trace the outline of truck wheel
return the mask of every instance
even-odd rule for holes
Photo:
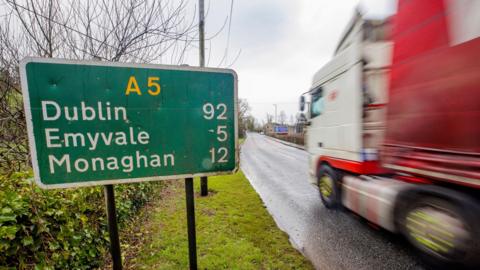
[[[322,165],[319,170],[318,177],[318,181],[317,179],[321,199],[326,208],[333,209],[339,208],[341,204],[340,199],[340,190],[339,186],[340,182],[340,173],[335,170],[327,165]]]
[[[478,232],[478,218],[470,214],[472,209],[467,205],[460,205],[449,200],[437,198],[438,197],[423,197],[409,204],[401,213],[398,222],[399,228],[401,232],[415,248],[420,251],[426,263],[438,269],[445,269],[461,265],[473,267],[478,266],[480,253],[478,244],[477,242],[480,236]]]

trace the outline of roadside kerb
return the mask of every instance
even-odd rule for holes
[[[305,150],[305,147],[301,145],[296,144],[281,140],[267,135],[264,135],[264,136],[269,138],[273,140],[288,146],[296,148],[301,150]]]

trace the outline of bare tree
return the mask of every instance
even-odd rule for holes
[[[249,113],[251,109],[246,99],[239,99],[238,108],[238,114],[239,134],[242,138],[245,134],[246,129],[247,131],[249,120]]]
[[[273,122],[273,115],[272,115],[268,113],[266,115],[267,124],[269,124]]]
[[[19,61],[26,56],[54,57],[74,59],[87,59],[98,58],[110,61],[137,62],[150,62],[178,64],[183,63],[186,52],[197,38],[195,12],[188,12],[186,0],[69,0],[0,0],[0,170],[15,171],[28,164],[28,148],[18,69]]]
[[[118,0],[114,1],[106,0],[26,0],[22,1],[14,0],[3,0],[3,6],[8,10],[0,31],[8,37],[8,41],[16,43],[21,40],[27,44],[17,49],[20,56],[29,55],[83,59],[99,58],[111,61],[146,62],[166,62],[178,64],[182,62],[186,50],[196,38],[195,15],[188,17],[186,0],[171,1],[165,0]],[[19,34],[14,34],[8,29],[20,29]]]
[[[245,126],[246,130],[250,131],[254,131],[257,123],[255,118],[252,116],[250,115],[246,117],[245,122]]]

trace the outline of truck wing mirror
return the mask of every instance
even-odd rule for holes
[[[301,112],[304,111],[305,107],[305,96],[302,95],[300,98],[299,105],[299,109]]]
[[[307,122],[307,119],[304,113],[300,113],[298,117],[299,122],[303,123]]]

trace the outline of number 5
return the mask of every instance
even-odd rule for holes
[[[217,139],[221,142],[223,142],[227,140],[228,136],[228,135],[225,129],[228,127],[226,126],[222,125],[224,126],[218,126],[217,129]]]
[[[161,88],[158,82],[161,79],[158,77],[148,77],[148,87],[154,87],[157,90],[153,91],[149,88],[148,91],[149,94],[153,96],[160,94]]]

